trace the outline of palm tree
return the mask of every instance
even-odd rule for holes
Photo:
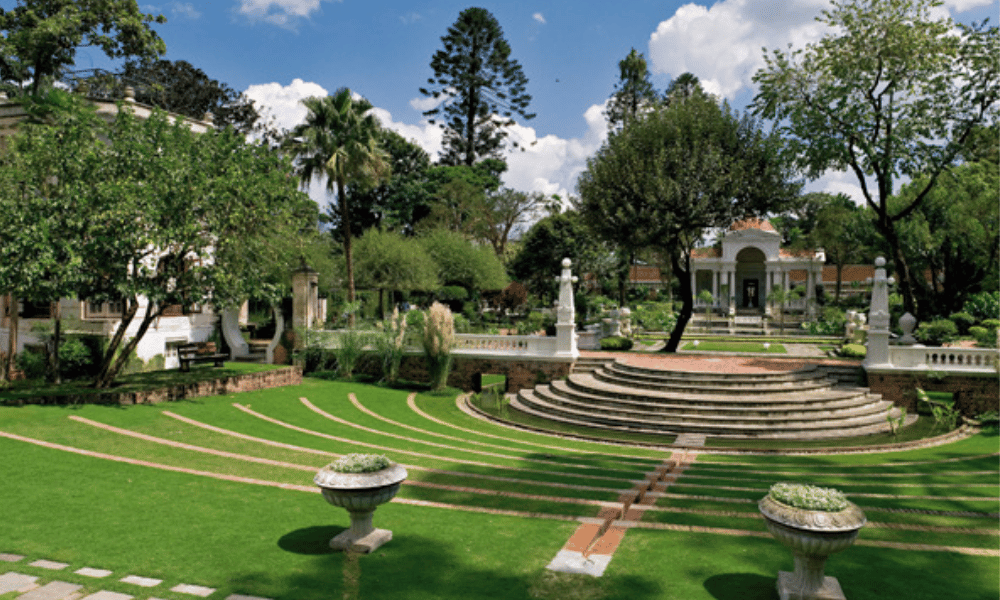
[[[332,96],[307,98],[302,101],[308,111],[305,121],[293,128],[286,139],[285,145],[297,160],[297,171],[304,188],[313,179],[326,178],[327,191],[337,195],[346,264],[347,302],[354,302],[355,296],[348,185],[363,187],[376,185],[390,176],[389,156],[378,146],[377,135],[381,127],[377,118],[369,112],[373,105],[363,98],[354,99],[349,88],[340,88]],[[350,326],[354,324],[354,315],[350,314]]]

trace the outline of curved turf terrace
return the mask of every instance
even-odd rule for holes
[[[791,555],[768,535],[755,503],[775,481],[798,481],[839,488],[864,509],[870,521],[853,549],[830,558],[826,573],[838,577],[849,598],[996,598],[1000,497],[1000,464],[996,437],[981,435],[938,447],[894,453],[841,456],[764,456],[700,454],[648,502],[648,510],[629,527],[603,578],[551,573],[544,568],[580,526],[604,511],[616,511],[642,481],[672,458],[670,449],[601,444],[515,430],[477,419],[459,410],[454,398],[309,378],[299,386],[154,406],[0,407],[0,451],[5,483],[0,492],[6,515],[0,533],[0,552],[16,552],[97,567],[171,577],[219,588],[219,599],[230,593],[293,599],[341,597],[378,598],[563,598],[573,589],[592,598],[716,599],[771,598],[777,570],[791,568]],[[330,553],[324,543],[348,525],[347,513],[324,503],[311,479],[316,470],[338,455],[353,452],[380,452],[405,465],[410,473],[396,500],[376,511],[376,525],[393,530],[395,539],[371,556],[358,559]],[[182,598],[158,590],[157,598]]]

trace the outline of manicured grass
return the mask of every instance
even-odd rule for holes
[[[116,581],[127,573],[166,579],[148,594],[169,600],[187,598],[168,589],[181,582],[219,588],[212,597],[245,594],[282,600],[324,598],[490,598],[703,600],[773,598],[776,571],[792,569],[791,553],[770,538],[749,535],[764,530],[755,503],[773,481],[799,481],[838,486],[865,510],[873,525],[861,531],[859,545],[830,559],[826,573],[838,577],[849,598],[987,598],[999,588],[995,556],[968,556],[961,547],[997,552],[1000,485],[996,438],[982,435],[939,447],[895,453],[848,456],[699,456],[640,523],[677,528],[700,526],[733,532],[728,534],[630,528],[603,578],[551,573],[544,568],[577,527],[576,517],[596,517],[600,502],[611,502],[669,456],[669,450],[609,445],[509,429],[460,412],[453,396],[418,393],[409,404],[410,391],[308,378],[297,386],[150,406],[109,407],[96,405],[0,407],[0,431],[117,457],[147,461],[163,467],[128,464],[0,437],[0,464],[4,464],[0,550],[29,556],[9,569],[84,584],[88,593],[102,588],[135,595],[136,589]],[[375,451],[408,465],[409,477],[395,501],[377,509],[375,525],[393,530],[395,538],[373,555],[360,557],[331,553],[326,542],[349,525],[346,511],[327,505],[311,484],[314,471],[340,453]],[[25,566],[37,557],[66,561],[74,568],[55,574]],[[70,573],[83,566],[111,569],[117,576],[96,582]],[[870,545],[888,543],[933,545],[939,550],[916,551]],[[254,478],[258,483],[224,481],[208,474]],[[195,469],[204,475],[169,471],[162,467]],[[302,397],[326,415],[311,411]],[[112,432],[93,423],[121,428]]]
[[[786,353],[786,349],[781,344],[768,342],[770,347],[764,348],[764,342],[724,341],[705,340],[707,341],[700,341],[697,346],[692,341],[686,344],[681,348],[684,350],[693,350],[709,352],[734,352],[757,353],[769,353],[782,354]]]

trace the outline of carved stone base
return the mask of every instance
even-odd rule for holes
[[[349,551],[366,554],[372,552],[388,541],[392,540],[392,532],[389,530],[375,528],[371,532],[359,537],[349,528],[331,539],[330,543],[330,547],[335,550],[342,551]]]
[[[811,591],[803,590],[801,584],[792,572],[779,571],[777,582],[777,589],[780,600],[847,600],[838,581],[835,577],[828,576],[824,577],[822,585],[818,588]]]

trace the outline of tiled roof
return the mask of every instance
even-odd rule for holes
[[[874,278],[874,266],[868,265],[848,264],[843,267],[841,278],[842,282],[849,284],[855,281],[864,284],[868,280]],[[828,283],[835,283],[837,279],[836,265],[825,265],[823,268],[822,281]],[[790,281],[795,282],[801,282],[805,280],[805,270],[793,270],[789,272]]]
[[[720,258],[722,255],[721,248],[711,247],[709,248],[696,248],[692,250],[692,258]]]
[[[728,231],[736,231],[754,229],[777,233],[777,231],[769,221],[757,218],[749,218],[734,222],[730,227]]]
[[[635,283],[660,283],[663,279],[659,268],[655,266],[645,265],[632,265],[630,275],[630,282]]]

